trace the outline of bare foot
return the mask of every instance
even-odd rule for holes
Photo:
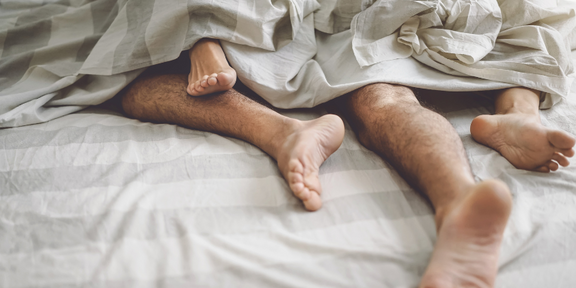
[[[187,89],[188,94],[195,96],[200,96],[231,89],[234,85],[236,81],[236,72],[228,63],[218,40],[204,38],[197,42],[189,52],[191,64],[191,70],[188,79],[189,83]]]
[[[277,155],[277,162],[281,172],[288,183],[295,196],[302,200],[306,208],[311,211],[318,210],[322,205],[320,196],[322,191],[319,179],[319,167],[327,158],[339,148],[343,140],[344,134],[344,125],[339,116],[329,114],[311,121],[298,122],[281,147]]]
[[[541,124],[539,117],[537,115],[513,113],[514,114],[486,115],[482,115],[475,118],[472,123],[470,128],[472,136],[477,142],[488,146],[496,150],[517,168],[542,172],[556,171],[561,166],[568,166],[569,164],[567,157],[572,157],[575,153],[573,149],[576,142],[575,138],[564,131],[547,128]]]
[[[458,199],[443,210],[437,210],[438,235],[436,245],[427,269],[423,276],[419,287],[428,288],[493,287],[498,267],[498,257],[503,234],[511,209],[512,202],[510,192],[505,184],[496,180],[489,180],[472,186],[469,193]]]

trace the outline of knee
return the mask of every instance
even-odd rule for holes
[[[415,105],[420,106],[419,102],[411,89],[406,86],[382,83],[377,83],[365,86],[353,92],[350,100],[352,105],[360,109],[365,110],[395,109],[401,106],[408,106]]]

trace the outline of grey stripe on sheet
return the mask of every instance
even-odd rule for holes
[[[66,11],[66,7],[55,5],[48,5],[33,10],[19,17],[15,26],[15,27],[9,30],[4,43],[4,48],[1,57],[2,58],[20,54],[24,51],[28,53],[33,53],[32,51],[46,46],[50,40],[51,34],[52,21],[49,17],[63,13]]]
[[[0,59],[0,90],[10,87],[16,83],[21,79],[28,69],[31,62],[34,56],[34,52],[30,53],[23,53],[19,55],[6,58]]]
[[[287,263],[269,264],[259,266],[252,269],[248,267],[231,266],[214,273],[196,273],[178,277],[166,277],[152,281],[137,280],[111,281],[98,281],[90,283],[90,287],[119,288],[131,287],[146,288],[164,287],[177,288],[202,287],[268,287],[283,288],[306,287],[318,287],[318,274],[329,276],[322,278],[322,287],[340,288],[359,287],[416,287],[428,261],[429,251],[423,251],[418,253],[404,254],[400,257],[395,257],[382,253],[361,253],[354,251],[331,255],[323,260],[311,263],[300,261]],[[78,287],[74,285],[41,286],[43,287],[66,288]],[[298,275],[297,280],[286,281],[285,275]],[[401,267],[405,270],[398,270],[393,267]]]
[[[76,143],[107,143],[127,141],[142,142],[155,141],[159,141],[172,138],[179,139],[196,139],[205,138],[208,132],[193,130],[174,125],[166,125],[144,124],[141,126],[130,125],[116,126],[106,126],[98,124],[94,124],[87,127],[66,127],[55,131],[7,129],[0,130],[0,147],[3,149],[21,149],[48,146],[59,146]]]
[[[6,187],[6,191],[1,192],[3,196],[38,191],[68,191],[74,189],[82,189],[90,187],[124,186],[134,182],[150,184],[158,184],[199,179],[226,179],[249,178],[261,178],[280,174],[274,160],[264,155],[230,154],[228,155],[213,155],[189,156],[162,163],[150,163],[146,164],[132,163],[116,163],[112,165],[96,165],[56,167],[47,169],[39,169],[20,171],[12,171],[8,173],[0,173],[0,187]],[[229,170],[223,170],[222,167],[228,167]]]
[[[92,35],[84,38],[83,44],[80,47],[77,53],[75,61],[78,62],[84,62],[100,38],[101,36],[100,34],[98,35]]]
[[[65,2],[65,5],[60,4],[56,3],[48,3],[45,5],[35,7],[18,18],[16,26],[28,25],[33,23],[40,22],[49,21],[50,18],[59,14],[65,13],[69,5],[69,1],[57,1],[60,2]]]
[[[12,223],[0,222],[0,254],[30,253],[47,249],[63,249],[85,245],[91,242],[111,243],[117,241],[129,239],[146,240],[157,240],[169,238],[180,238],[190,234],[215,235],[238,235],[268,231],[280,231],[301,232],[375,219],[395,220],[419,216],[433,215],[432,209],[421,201],[420,206],[405,206],[405,196],[413,197],[414,191],[395,191],[387,192],[361,194],[333,199],[325,202],[321,212],[313,213],[305,211],[301,203],[295,199],[294,204],[275,207],[201,207],[171,210],[148,210],[140,208],[130,212],[120,212],[112,209],[104,214],[67,217],[49,217],[36,212],[32,213],[28,212],[10,211]]]
[[[73,166],[73,165],[40,169],[15,170],[0,174],[0,187],[6,187],[0,192],[0,196],[4,196],[41,191],[49,191],[53,192],[94,187],[123,186],[136,182],[153,185],[191,180],[206,179],[227,179],[260,178],[275,176],[281,177],[276,162],[265,153],[253,155],[242,153],[235,154],[197,155],[187,155],[174,160],[158,163],[116,163],[108,165],[93,165]],[[372,154],[363,150],[350,150],[340,149],[329,158],[320,168],[320,174],[351,170],[368,170],[387,169],[383,161],[367,160]],[[76,154],[72,152],[67,159],[74,159]],[[224,171],[222,167],[228,167]],[[341,162],[346,160],[351,162]]]
[[[148,281],[131,279],[118,281],[94,280],[90,282],[90,287],[187,287],[194,285],[213,287],[227,286],[226,283],[245,284],[251,287],[302,287],[313,286],[318,283],[314,273],[328,273],[329,277],[321,278],[325,281],[334,281],[339,283],[325,282],[331,287],[403,287],[408,283],[395,281],[405,281],[409,279],[417,283],[426,266],[430,251],[424,251],[416,253],[407,253],[394,257],[387,253],[364,253],[356,251],[334,254],[322,261],[312,263],[303,261],[288,263],[272,264],[268,263],[256,266],[243,266],[231,265],[229,269],[218,270],[211,273],[197,273],[176,277],[165,277]],[[541,231],[542,235],[566,235],[562,238],[564,242],[545,236],[535,245],[517,260],[500,268],[499,274],[556,264],[566,263],[576,258],[576,251],[569,243],[576,243],[576,225],[556,223]],[[274,271],[298,276],[304,282],[296,283],[284,283],[283,278]],[[63,283],[58,285],[41,287],[78,287],[79,283],[68,285]],[[398,273],[413,274],[405,280]],[[362,279],[358,279],[353,275],[362,275]],[[523,238],[531,235],[516,235]],[[364,267],[371,267],[360,272]],[[416,287],[411,284],[405,287]],[[348,280],[352,286],[346,285]]]
[[[145,35],[153,12],[154,2],[157,0],[129,0],[124,9],[131,12],[126,14],[128,27],[127,28],[127,33],[115,50],[113,66],[112,67],[112,74],[118,73],[119,69],[123,68],[128,63],[127,58],[137,59],[138,63],[130,62],[133,66],[144,67],[150,66],[153,64],[151,58],[145,39],[144,35]]]
[[[407,254],[397,257],[393,257],[384,253],[361,253],[354,251],[350,252],[334,254],[312,263],[303,261],[262,264],[251,268],[232,265],[211,273],[190,273],[182,276],[164,277],[148,281],[135,279],[123,280],[92,280],[88,283],[81,283],[68,284],[68,282],[38,286],[25,286],[29,288],[37,287],[50,288],[69,288],[87,286],[93,288],[124,288],[128,287],[147,288],[167,287],[172,288],[207,287],[273,287],[277,288],[318,287],[318,274],[325,275],[322,279],[322,287],[340,288],[355,287],[416,287],[428,261],[429,251]],[[298,275],[297,279],[286,280],[286,275]],[[405,270],[397,270],[393,267],[403,267]]]
[[[194,42],[200,39],[202,34],[213,35],[220,35],[220,39],[231,39],[235,33],[235,29],[229,29],[238,25],[237,12],[244,10],[242,9],[234,9],[234,7],[229,7],[237,13],[231,13],[230,10],[220,11],[222,13],[214,13],[211,8],[213,4],[211,0],[199,0],[192,5],[188,4],[188,12],[191,20],[189,24],[188,31],[186,36],[187,42]],[[218,32],[213,30],[218,27]]]
[[[95,34],[101,35],[108,29],[118,14],[119,6],[118,0],[100,0],[90,3],[90,5],[93,17],[92,18],[94,30]],[[122,1],[123,3],[126,1]]]
[[[101,0],[90,3],[90,5],[94,30],[95,35],[90,35],[84,38],[84,41],[77,53],[75,62],[84,62],[98,41],[113,22],[118,13],[119,5],[116,0]]]
[[[0,62],[0,75],[4,75],[0,79],[0,90],[6,89],[20,80],[28,69],[33,58],[35,49],[43,47],[47,45],[50,39],[51,31],[51,20],[44,20],[26,25],[18,25],[14,28],[9,30],[4,43],[4,47]],[[26,18],[26,16],[18,17],[18,23],[21,18]],[[34,31],[34,33],[29,33],[29,31]]]

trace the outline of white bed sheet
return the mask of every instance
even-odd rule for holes
[[[432,209],[426,200],[408,186],[388,164],[360,145],[348,126],[342,146],[320,169],[324,206],[319,212],[307,212],[289,190],[272,159],[255,147],[239,140],[171,125],[149,124],[126,118],[115,111],[92,108],[42,124],[0,130],[0,287],[416,287],[429,259],[436,238]],[[499,178],[509,185],[514,196],[514,208],[504,239],[496,287],[571,287],[576,285],[576,190],[576,164],[549,174],[517,170],[496,152],[473,141],[468,131],[472,118],[493,109],[483,97],[452,96],[443,100],[450,104],[439,106],[461,136],[476,177],[480,179]],[[576,98],[574,93],[567,100],[542,113],[544,124],[576,133]],[[281,112],[302,119],[315,118],[327,112],[320,108]]]

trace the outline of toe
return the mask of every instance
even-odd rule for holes
[[[289,172],[288,176],[288,180],[290,188],[296,197],[302,200],[307,200],[309,197],[309,191],[304,184],[303,178],[301,174],[299,173]]]
[[[539,167],[534,170],[536,172],[548,173],[550,172],[550,168],[548,166],[544,165]]]
[[[302,200],[308,200],[310,191],[306,187],[304,183],[303,170],[302,164],[296,159],[291,159],[288,164],[289,171],[287,175],[287,180],[292,191],[296,197]]]
[[[565,149],[557,151],[559,152],[565,156],[566,157],[573,157],[575,153],[574,149]]]
[[[553,156],[552,159],[553,160],[559,164],[561,166],[565,167],[569,166],[570,163],[566,157],[561,154],[556,152]]]
[[[211,86],[213,86],[217,84],[218,82],[216,77],[211,77],[207,79],[207,84]]]
[[[308,174],[304,179],[304,185],[309,189],[316,192],[316,193],[320,195],[322,191],[319,178],[317,173],[313,173],[315,174]]]
[[[321,208],[322,204],[321,198],[319,194],[315,192],[311,191],[309,195],[310,195],[309,199],[304,201],[303,200],[306,209],[310,211],[315,211]]]
[[[290,186],[293,192],[296,197],[303,201],[305,201],[309,200],[311,192],[302,184],[304,183],[296,183]]]
[[[195,91],[194,86],[195,85],[191,84],[187,86],[187,93],[191,95],[194,95]]]
[[[576,144],[576,140],[574,137],[567,133],[563,131],[559,130],[553,130],[548,133],[548,139],[551,144],[555,147],[559,149],[571,149]]]
[[[558,170],[559,166],[558,163],[557,163],[553,161],[550,161],[545,164],[550,170],[550,171],[554,171]]]
[[[218,74],[217,77],[218,83],[223,86],[227,86],[227,87],[231,88],[234,86],[236,79],[236,75],[235,70],[231,70],[231,72],[223,72]]]
[[[288,175],[289,183],[290,185],[297,184],[302,184],[303,186],[303,180],[302,173],[297,171],[293,171],[289,172],[289,177]]]
[[[205,88],[209,87],[210,85],[208,83],[208,79],[204,79],[206,80],[202,80],[200,85]]]
[[[319,186],[319,181],[316,172],[316,177],[304,176],[305,170],[301,162],[296,159],[291,159],[288,164],[289,171],[287,177],[290,188],[296,197],[303,201],[305,208],[310,211],[317,211],[322,205]],[[316,181],[313,181],[315,177]]]

